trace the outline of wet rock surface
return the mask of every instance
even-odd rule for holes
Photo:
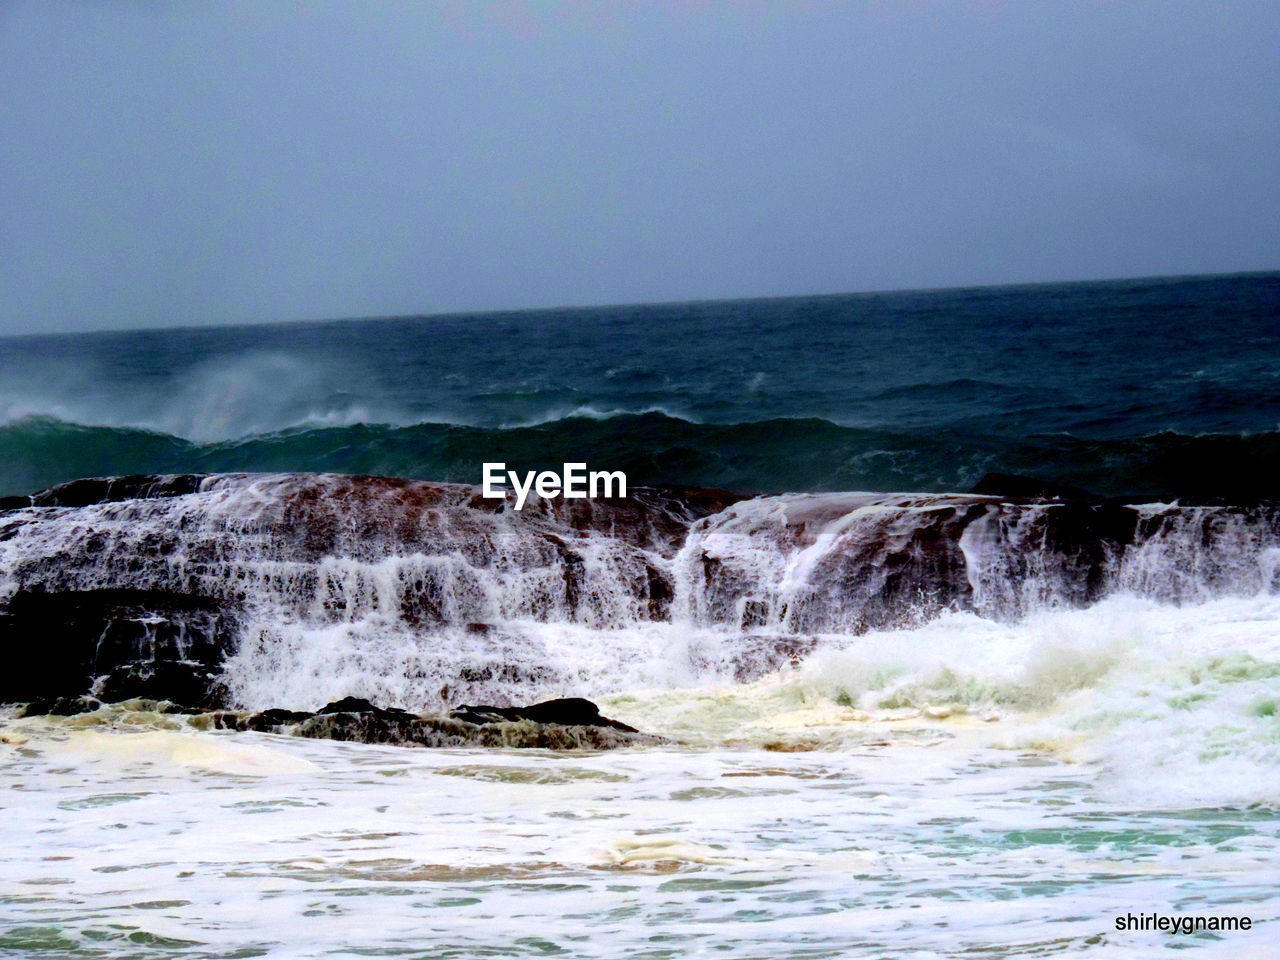
[[[91,693],[107,700],[118,701],[136,697],[165,698],[201,706],[214,706],[222,699],[217,679],[223,659],[235,646],[236,605],[220,599],[168,590],[113,588],[93,590],[56,590],[40,586],[15,590],[0,607],[0,650],[4,651],[8,669],[0,673],[0,702]]]
[[[218,678],[223,665],[245,640],[247,622],[263,622],[271,644],[276,623],[298,632],[338,624],[384,622],[409,644],[465,648],[467,654],[429,669],[422,682],[440,704],[506,687],[555,688],[562,674],[531,657],[509,658],[503,652],[529,644],[493,622],[522,617],[609,626],[621,619],[655,622],[669,620],[675,589],[670,563],[691,524],[739,498],[730,492],[689,488],[633,489],[627,499],[532,500],[518,513],[507,500],[484,499],[475,487],[386,478],[303,474],[186,476],[81,479],[5,503],[0,518],[0,645],[11,667],[0,676],[0,703],[88,694],[111,700],[161,697],[205,707],[232,703]]]
[[[583,698],[560,698],[523,707],[505,707],[486,705],[464,705],[450,712],[451,718],[479,725],[509,722],[527,721],[542,724],[603,727],[635,733],[636,729],[620,722],[601,716],[597,705]]]
[[[521,512],[508,500],[483,498],[476,487],[379,477],[300,474],[201,475],[84,479],[0,504],[0,645],[8,668],[0,676],[0,703],[78,697],[169,699],[205,709],[268,701],[291,676],[322,676],[333,662],[309,663],[305,645],[342,643],[347,664],[374,652],[385,658],[373,672],[407,679],[417,696],[390,691],[386,697],[437,712],[455,703],[509,703],[583,689],[585,672],[638,651],[613,649],[616,636],[661,625],[705,633],[680,668],[745,682],[798,661],[834,634],[849,636],[906,626],[955,609],[1007,621],[1042,605],[1083,606],[1119,590],[1174,603],[1280,588],[1266,558],[1280,550],[1280,507],[1275,502],[1135,505],[1025,478],[991,475],[968,494],[837,493],[784,495],[746,500],[730,492],[689,488],[633,489],[625,500],[531,500]],[[228,663],[257,657],[253,670],[276,671],[247,697],[234,695]],[[458,721],[541,722],[483,705]],[[337,712],[392,723],[409,721],[351,709]],[[576,660],[564,657],[565,643],[576,643]]]
[[[222,710],[204,711],[163,700],[136,698],[119,703],[105,703],[92,697],[44,699],[27,704],[18,716],[76,717],[113,709],[132,714],[154,713],[187,716],[195,729],[271,733],[312,739],[433,748],[468,747],[535,748],[559,750],[604,749],[665,743],[665,739],[643,733],[628,725],[600,715],[597,705],[580,698],[544,702],[523,707],[461,707],[447,715],[420,715],[394,708],[382,708],[361,698],[345,698],[310,712],[276,709],[255,712]]]

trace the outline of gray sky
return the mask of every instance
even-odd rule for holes
[[[275,320],[1277,268],[1280,264],[1280,8],[1273,0],[1130,2],[647,2],[218,2],[0,0],[0,333]]]

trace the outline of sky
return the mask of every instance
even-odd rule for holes
[[[810,0],[503,2],[230,2],[0,0],[0,334],[252,322],[1272,269],[1280,267],[1280,8],[1273,0],[871,2]]]

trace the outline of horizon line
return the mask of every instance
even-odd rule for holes
[[[1020,281],[1007,283],[971,283],[924,287],[890,287],[815,293],[706,297],[688,299],[569,304],[544,306],[451,310],[418,313],[317,317],[276,320],[255,320],[130,327],[106,327],[97,329],[0,334],[0,340],[48,337],[66,337],[203,330],[210,331],[273,326],[334,324],[426,319],[456,319],[489,317],[501,315],[629,309],[634,308],[812,299],[878,295],[1081,285],[1106,283],[1168,281],[1255,276],[1280,274],[1280,267],[1220,272],[1097,277],[1069,280]]]

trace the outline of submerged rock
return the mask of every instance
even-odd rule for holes
[[[199,716],[206,714],[205,710],[176,703],[169,700],[140,697],[105,702],[91,696],[72,698],[49,698],[33,701],[22,706],[16,716],[23,717],[50,716],[69,717],[95,713],[99,711],[134,713],[145,713]]]
[[[596,704],[581,698],[556,699],[523,707],[463,706],[445,716],[416,715],[399,709],[383,709],[363,699],[346,698],[324,707],[297,723],[290,731],[295,736],[360,742],[439,747],[483,746],[502,747],[536,747],[552,749],[608,748],[643,742],[660,742],[658,738],[644,735],[631,726],[601,715]]]
[[[347,697],[312,712],[275,709],[251,713],[225,710],[203,711],[162,700],[135,698],[118,703],[103,703],[91,697],[46,699],[29,703],[19,716],[75,716],[99,711],[188,715],[195,729],[274,733],[312,739],[434,748],[465,747],[536,748],[559,750],[605,749],[667,742],[663,738],[645,734],[623,723],[601,716],[595,703],[579,698],[549,701],[524,707],[463,707],[449,715],[419,715],[395,708],[380,708],[366,699]]]
[[[732,669],[735,682],[749,683],[787,667],[796,667],[819,646],[819,639],[813,636],[795,635],[746,635],[732,640],[728,645],[726,658]]]
[[[466,747],[537,748],[559,750],[582,749],[604,749],[663,742],[660,738],[640,733],[626,726],[576,725],[509,720],[474,723],[451,716],[411,716],[405,719],[370,713],[342,713],[315,716],[303,721],[290,731],[294,736],[366,743],[442,748]]]
[[[91,696],[65,697],[44,698],[28,703],[19,715],[24,716],[73,716],[94,711],[103,706],[102,702]]]
[[[478,725],[520,721],[530,721],[540,724],[604,727],[633,733],[638,732],[635,728],[615,720],[601,716],[597,705],[583,698],[563,698],[542,702],[524,707],[501,707],[486,705],[464,705],[454,710],[449,714],[451,718]]]

